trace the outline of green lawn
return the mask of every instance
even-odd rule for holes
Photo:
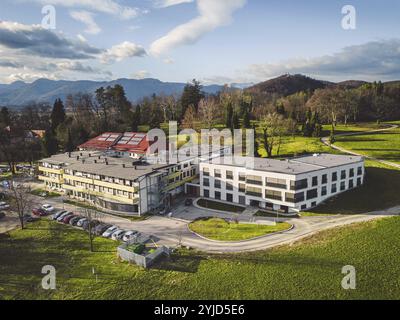
[[[198,205],[205,208],[233,213],[241,213],[246,209],[243,207],[221,202],[204,199],[200,199],[197,201],[197,205]]]
[[[354,151],[361,154],[371,156],[380,159],[397,163],[400,163],[400,128],[399,128],[387,131],[378,132],[371,134],[366,134],[355,136],[351,136],[337,137],[335,145]]]
[[[279,223],[275,226],[260,225],[254,224],[246,224],[231,222],[218,218],[211,218],[207,219],[198,219],[189,224],[189,228],[193,231],[209,239],[223,241],[235,241],[246,240],[271,233],[289,229],[292,226],[287,222]]]
[[[331,199],[327,200],[327,202],[308,212],[302,213],[302,215],[319,214],[355,214],[384,209],[400,205],[400,171],[388,166],[386,166],[375,161],[366,161],[366,175],[364,184],[360,187],[345,192]]]
[[[90,253],[86,233],[66,226],[46,221],[39,222],[30,226],[28,230],[11,232],[10,237],[0,234],[0,299],[270,299],[400,299],[400,256],[397,251],[400,246],[400,239],[398,231],[400,227],[400,217],[397,217],[339,228],[323,232],[290,246],[283,246],[270,250],[243,254],[213,255],[184,250],[179,250],[173,254],[170,260],[166,260],[149,270],[119,262],[116,256],[116,243],[110,240],[96,238],[95,243],[96,253]],[[57,271],[57,290],[49,291],[41,289],[41,267],[46,264],[54,265]],[[357,272],[357,290],[343,290],[340,283],[343,277],[341,270],[344,265],[353,265]],[[98,274],[97,283],[92,271],[93,267]]]
[[[35,189],[31,191],[32,194],[37,196],[41,196],[44,192],[45,193],[48,195],[44,198],[60,197],[61,195],[61,193],[49,191],[44,189],[42,189],[38,188],[40,189]]]

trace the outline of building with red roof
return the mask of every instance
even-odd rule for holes
[[[122,136],[122,133],[120,133],[106,132],[101,135],[94,138],[78,146],[78,149],[82,151],[88,150],[105,151],[111,149],[119,140]]]

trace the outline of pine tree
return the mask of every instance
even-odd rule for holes
[[[56,129],[59,125],[65,121],[66,115],[63,103],[61,99],[56,99],[53,108],[51,115],[51,128],[53,132],[54,133]]]
[[[58,151],[58,142],[52,130],[51,129],[47,129],[45,132],[45,134],[42,140],[42,147],[43,153],[47,156],[51,156],[57,153]]]

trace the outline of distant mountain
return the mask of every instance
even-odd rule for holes
[[[287,75],[289,74],[265,81],[250,87],[244,90],[250,93],[259,94],[263,96],[269,96],[273,95],[280,96],[286,96],[302,91],[313,91],[317,89],[324,88],[330,85],[334,85],[334,83],[313,79],[309,77],[302,75]]]
[[[369,82],[358,80],[346,80],[348,81],[343,81],[335,84],[338,85],[336,86],[343,87],[349,89],[359,88],[360,87]]]
[[[131,79],[120,79],[106,82],[88,81],[66,81],[62,80],[58,81],[43,79],[36,80],[32,83],[26,83],[19,81],[8,85],[0,84],[0,105],[13,106],[21,106],[33,101],[38,102],[45,102],[52,103],[58,98],[65,100],[67,95],[77,93],[94,93],[100,87],[112,86],[119,84],[123,86],[127,96],[130,101],[135,102],[144,97],[154,94],[161,95],[181,94],[186,83],[163,82],[158,79],[141,79],[141,80]],[[203,90],[207,93],[216,93],[221,90],[224,86],[214,85],[203,86]]]

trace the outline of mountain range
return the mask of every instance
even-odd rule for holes
[[[159,80],[150,78],[148,79],[119,79],[111,81],[90,81],[84,80],[74,81],[39,79],[31,83],[26,83],[21,81],[17,81],[10,84],[0,84],[0,106],[16,107],[25,105],[31,102],[39,102],[52,103],[58,98],[64,100],[69,94],[84,93],[89,93],[93,94],[99,87],[113,86],[117,84],[124,86],[127,97],[130,101],[135,102],[146,96],[165,94],[165,95],[178,94],[182,93],[186,83],[168,82],[163,82]],[[203,91],[210,94],[220,91],[224,87],[219,85],[208,85],[203,87]]]
[[[149,79],[119,79],[111,81],[93,81],[83,80],[75,81],[40,79],[30,83],[26,83],[21,81],[17,81],[10,84],[0,84],[0,106],[19,107],[27,104],[31,102],[39,102],[52,103],[58,98],[65,100],[68,94],[85,93],[93,94],[99,87],[113,86],[117,84],[124,86],[127,97],[131,102],[136,102],[144,97],[154,94],[161,95],[181,94],[186,83],[172,82],[163,82],[157,79],[147,78]],[[303,75],[288,75],[288,74],[256,84],[248,83],[243,83],[231,84],[230,87],[236,89],[242,89],[250,93],[262,94],[264,96],[286,96],[301,91],[313,91],[320,88],[324,88],[334,86],[338,86],[350,88],[356,88],[367,82],[362,81],[352,80],[336,83],[314,79]],[[207,85],[202,87],[205,93],[212,94],[222,90],[224,86],[218,85]]]

